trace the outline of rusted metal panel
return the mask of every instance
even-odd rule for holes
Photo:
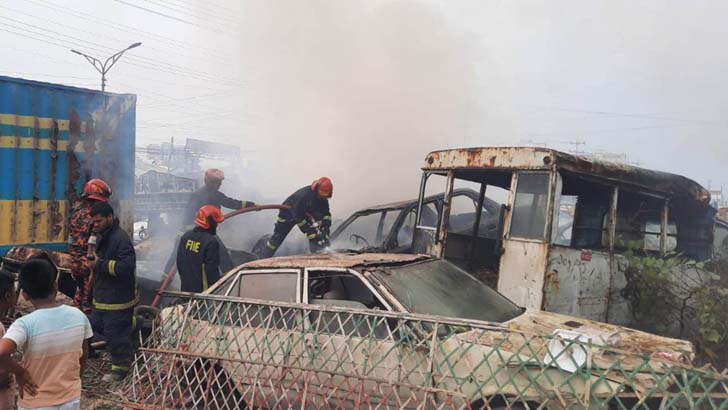
[[[600,178],[615,183],[642,189],[648,192],[660,193],[696,201],[707,206],[710,202],[710,192],[698,183],[683,176],[641,168],[629,165],[602,161],[565,153],[552,149],[528,147],[484,147],[480,148],[468,148],[434,151],[426,156],[423,170],[477,169],[496,169],[519,170],[551,169],[553,165],[557,169]]]
[[[491,147],[485,148],[469,148],[435,151],[428,154],[425,159],[424,170],[477,169],[550,169],[553,158],[551,150],[537,148]]]
[[[550,252],[544,285],[544,302],[543,307],[546,311],[582,317],[592,320],[604,321],[606,317],[610,288],[610,253],[604,252],[558,247],[553,247]]]
[[[501,261],[498,282],[498,291],[520,306],[537,309],[541,309],[543,302],[543,289],[548,251],[548,244],[544,242],[507,239],[504,242],[504,251]]]
[[[134,199],[135,96],[110,94],[77,88],[0,76],[0,206],[0,225],[6,227],[0,235],[0,255],[13,246],[29,245],[52,250],[65,250],[69,214],[78,203],[83,185],[90,178],[100,178],[108,182],[114,193],[112,201],[125,229],[131,230],[131,211],[127,209]]]
[[[323,253],[319,254],[310,254],[297,256],[277,257],[258,260],[246,263],[242,267],[252,269],[264,268],[314,268],[321,267],[344,268],[353,268],[359,266],[381,265],[383,266],[414,262],[432,258],[428,255],[404,254],[389,254],[365,253],[361,254],[347,253]]]

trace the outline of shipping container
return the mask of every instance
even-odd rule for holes
[[[87,180],[100,177],[112,187],[112,203],[124,229],[131,233],[133,220],[136,96],[129,94],[114,94],[60,85],[0,76],[0,256],[14,246],[29,246],[51,250],[67,251],[68,223],[73,208],[80,205],[82,188]]]

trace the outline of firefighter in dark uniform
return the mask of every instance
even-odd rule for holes
[[[290,209],[281,210],[272,235],[260,252],[260,258],[272,257],[295,225],[307,236],[311,253],[316,253],[329,246],[329,232],[331,224],[331,217],[328,200],[333,196],[333,183],[328,177],[321,177],[308,186],[301,188],[288,197],[282,204],[290,206]]]
[[[231,198],[227,196],[219,190],[225,177],[223,171],[218,169],[208,169],[204,175],[204,186],[193,193],[190,198],[184,212],[182,221],[185,231],[193,228],[191,224],[200,208],[206,205],[212,205],[218,208],[224,207],[235,210],[256,205],[250,201],[243,201]]]
[[[120,228],[119,220],[115,218],[113,209],[107,202],[98,202],[90,209],[97,238],[96,258],[88,262],[93,270],[93,310],[91,322],[95,334],[100,335],[106,340],[110,352],[112,367],[111,372],[103,377],[103,381],[120,381],[126,376],[133,357],[133,347],[131,337],[133,326],[133,309],[139,303],[135,272],[136,256],[132,242],[127,233]]]
[[[91,314],[92,307],[90,270],[87,264],[87,257],[89,249],[89,241],[92,236],[92,218],[89,211],[96,202],[107,202],[112,194],[110,187],[103,181],[99,179],[91,179],[85,184],[82,194],[83,201],[74,209],[70,220],[68,241],[71,260],[71,275],[76,284],[76,290],[74,298],[74,305],[88,315]]]
[[[204,186],[193,193],[190,198],[182,216],[182,228],[178,234],[181,235],[185,232],[194,228],[193,221],[199,209],[206,205],[212,205],[219,209],[223,207],[235,210],[255,206],[255,203],[251,201],[243,201],[231,198],[227,196],[219,190],[225,177],[222,170],[212,168],[207,170],[204,175]],[[233,267],[226,248],[218,238],[219,243],[222,250],[221,254],[222,264],[225,269],[230,269]],[[176,258],[176,254],[179,244],[177,241],[172,250],[172,252],[165,266],[165,272],[169,272]]]
[[[215,233],[219,223],[223,222],[224,218],[219,208],[211,205],[205,205],[199,209],[194,221],[195,228],[185,233],[181,238],[178,246],[176,262],[181,281],[181,290],[185,292],[204,292],[220,278],[220,245]]]

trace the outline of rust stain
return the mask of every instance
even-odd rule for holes
[[[448,170],[462,168],[474,168],[489,169],[493,168],[522,170],[555,168],[582,174],[597,176],[606,180],[661,194],[669,194],[690,199],[706,205],[710,202],[711,197],[709,191],[697,183],[683,176],[641,168],[635,166],[598,160],[570,154],[547,148],[523,147],[477,147],[435,151],[428,154],[425,161],[424,169]]]
[[[552,271],[548,273],[547,274],[547,279],[546,277],[547,283],[548,283],[555,294],[558,294],[560,290],[560,282],[559,275],[557,271]]]
[[[571,328],[578,328],[584,326],[582,323],[574,321],[566,321],[568,322],[564,322],[564,325]]]
[[[352,268],[358,266],[373,266],[380,265],[385,268],[388,265],[403,263],[407,263],[430,259],[432,258],[428,255],[406,254],[356,254],[342,253],[328,254],[324,253],[322,254],[313,254],[285,257],[279,257],[257,260],[242,265],[242,269],[271,268],[308,268],[319,267]]]
[[[71,110],[69,117],[69,125],[70,137],[68,147],[69,175],[68,179],[67,194],[69,201],[69,209],[73,208],[75,204],[80,198],[74,187],[75,183],[80,179],[80,163],[75,153],[76,148],[81,138],[81,121],[78,114],[75,110]]]
[[[56,178],[58,171],[58,146],[59,128],[57,120],[54,119],[50,136],[51,152],[51,195],[47,211],[49,214],[49,224],[48,229],[49,237],[54,238],[62,237],[60,234],[62,233],[64,222],[63,217],[59,212],[60,206],[57,199],[58,195],[56,191]]]

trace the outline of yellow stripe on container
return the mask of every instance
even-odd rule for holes
[[[59,131],[69,131],[70,127],[70,121],[66,119],[59,119],[18,115],[10,114],[0,114],[0,125],[8,125],[35,128],[36,126],[36,120],[39,129],[52,129],[54,121],[58,124]],[[85,131],[85,122],[82,122],[80,130]]]
[[[44,138],[25,137],[5,136],[0,136],[0,148],[18,148],[29,149],[54,150],[50,139]],[[55,150],[62,151],[66,151],[68,148],[68,141],[62,140],[57,140]]]
[[[40,243],[65,242],[67,233],[65,223],[67,207],[67,201],[56,201],[58,209],[54,216],[50,208],[52,201],[44,200],[35,201],[31,200],[0,200],[0,226],[4,227],[0,232],[0,245],[8,245]],[[57,230],[54,235],[54,225]]]

